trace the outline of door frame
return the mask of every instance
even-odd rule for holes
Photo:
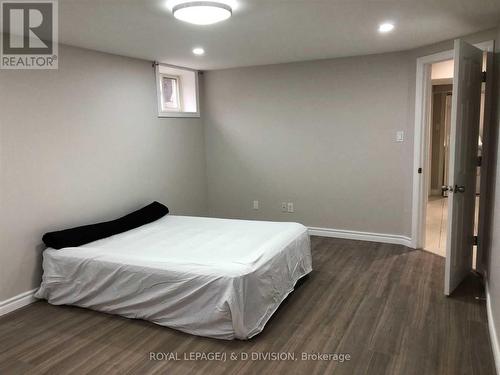
[[[431,75],[431,64],[439,62],[449,60],[454,58],[454,50],[449,50],[417,58],[416,63],[416,86],[415,109],[414,145],[413,168],[412,175],[413,179],[412,202],[412,226],[411,247],[415,249],[421,249],[424,245],[426,206],[429,186],[430,170],[430,137],[432,88]],[[490,52],[494,52],[494,41],[490,40],[474,44],[474,46],[484,51]],[[491,80],[493,74],[488,74],[487,79]],[[486,125],[486,119],[490,117],[485,114],[484,123]],[[422,174],[418,173],[419,168],[422,168]]]
[[[484,114],[483,121],[482,156],[480,175],[480,191],[478,223],[478,240],[476,262],[476,270],[486,276],[487,268],[487,255],[488,237],[489,215],[488,217],[490,200],[489,193],[489,187],[491,175],[490,161],[491,153],[490,147],[491,145],[491,138],[493,126],[492,119],[493,97],[494,73],[490,71],[487,75],[484,96]],[[493,67],[494,61],[494,41],[488,50],[486,62],[488,67]]]

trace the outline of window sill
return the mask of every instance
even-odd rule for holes
[[[161,112],[157,114],[159,118],[200,118],[200,113],[198,112]]]

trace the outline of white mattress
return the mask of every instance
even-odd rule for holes
[[[293,289],[296,282],[312,270],[309,238],[306,227],[301,224],[175,216],[168,215],[157,221],[130,231],[75,248],[46,249],[43,254],[43,280],[36,296],[56,305],[69,304],[132,318],[139,318],[193,334],[223,339],[247,339],[259,333],[280,304]]]

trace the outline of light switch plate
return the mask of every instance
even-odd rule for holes
[[[404,131],[397,131],[396,134],[396,141],[399,142],[403,142],[404,140]]]

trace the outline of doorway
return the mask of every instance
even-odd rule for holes
[[[481,233],[483,220],[479,220],[484,203],[479,200],[477,195],[481,189],[479,181],[485,178],[485,173],[481,176],[476,165],[482,152],[483,134],[483,124],[488,124],[489,111],[485,106],[485,84],[481,82],[481,64],[490,66],[491,53],[483,54],[477,50],[492,51],[492,42],[487,42],[473,46],[457,39],[454,43],[454,49],[417,59],[414,165],[415,175],[413,186],[412,223],[412,246],[416,249],[423,249],[445,257],[445,294],[449,295],[468,271],[472,270],[473,260],[479,253],[479,268],[481,268],[481,251],[478,252],[473,244],[477,239],[477,232]],[[453,66],[459,75],[436,76],[446,65]],[[486,91],[491,92],[491,76],[486,74]],[[487,103],[491,100],[491,95],[486,95]],[[451,130],[449,124],[451,103]],[[477,215],[479,204],[481,207]]]
[[[431,64],[431,83],[432,87],[429,112],[430,125],[429,136],[429,174],[428,178],[429,184],[426,206],[425,231],[423,249],[443,257],[446,255],[446,249],[448,217],[448,192],[446,188],[448,184],[449,162],[449,149],[452,99],[453,91],[453,73],[454,64],[453,59]],[[476,169],[476,191],[474,223],[474,235],[478,236],[479,209],[481,172],[480,163],[482,156],[484,122],[485,82],[483,82],[481,92],[481,106],[478,145],[478,165]],[[473,269],[476,269],[477,259],[477,247],[473,248]]]

